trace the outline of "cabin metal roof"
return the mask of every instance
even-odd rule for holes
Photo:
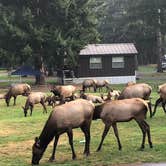
[[[117,55],[122,54],[136,54],[138,53],[134,44],[132,43],[117,43],[113,44],[90,44],[85,47],[85,48],[81,50],[79,55],[108,55],[112,54],[114,55],[119,54]]]

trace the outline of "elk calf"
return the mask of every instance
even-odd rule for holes
[[[39,103],[43,106],[44,110],[43,113],[46,112],[47,114],[47,108],[46,110],[45,102],[46,94],[41,92],[32,92],[28,97],[25,104],[25,107],[22,107],[24,112],[24,116],[26,117],[27,116],[27,112],[30,106],[30,116],[32,116],[32,113],[34,105]]]

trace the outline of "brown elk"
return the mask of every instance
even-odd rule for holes
[[[82,90],[80,93],[80,98],[81,98],[85,99],[94,103],[103,103],[104,102],[102,98],[99,96],[94,95],[90,94],[85,94]]]
[[[118,96],[119,101],[121,99],[139,98],[143,98],[142,99],[150,101],[148,103],[149,106],[150,116],[151,118],[152,116],[152,109],[150,99],[150,95],[152,90],[151,86],[147,85],[149,84],[141,83],[137,83],[139,84],[135,84],[125,87],[122,91],[119,97]]]
[[[47,96],[45,100],[45,103],[48,103],[48,105],[54,107],[56,103],[56,101],[59,101],[59,97],[58,97],[54,95],[55,96],[49,95],[51,96]]]
[[[101,91],[103,87],[107,87],[106,88],[108,91],[110,89],[109,85],[109,81],[107,80],[97,80],[96,83],[96,90],[99,89],[99,93]]]
[[[153,113],[153,117],[155,115],[157,107],[160,103],[162,103],[162,107],[165,113],[166,113],[165,104],[166,106],[166,84],[163,84],[158,87],[158,92],[160,96],[157,100],[156,100],[154,109]]]
[[[48,145],[55,136],[53,151],[53,152],[50,158],[50,162],[51,161],[55,160],[55,154],[56,148],[58,141],[60,135],[66,132],[67,132],[69,140],[69,143],[71,147],[72,153],[72,159],[76,159],[76,156],[73,145],[73,133],[72,129],[80,127],[84,134],[86,139],[84,153],[87,157],[89,155],[90,151],[89,152],[90,138],[90,128],[93,115],[94,107],[94,105],[90,102],[86,100],[82,99],[79,99],[72,101],[59,106],[56,106],[50,115],[38,139],[37,137],[36,139],[32,149],[32,164],[39,164],[39,162]]]
[[[26,84],[15,84],[11,85],[11,86],[5,96],[5,98],[7,106],[9,106],[9,103],[12,96],[14,99],[14,105],[16,105],[16,99],[18,95],[28,96],[30,94],[31,90],[31,89],[30,85],[29,85],[25,83]]]
[[[105,101],[117,100],[120,95],[121,92],[118,90],[110,90],[107,95],[108,96],[103,96],[105,95],[101,94],[101,98]]]
[[[141,147],[140,150],[144,149],[145,139],[147,133],[148,137],[148,140],[150,148],[154,147],[152,145],[150,132],[150,128],[145,119],[148,108],[148,104],[142,99],[138,98],[131,98],[133,99],[116,100],[99,105],[95,107],[94,111],[93,120],[98,119],[102,119],[103,123],[105,124],[105,128],[103,132],[101,141],[98,147],[97,151],[101,150],[101,149],[104,139],[108,132],[111,126],[113,127],[114,133],[117,139],[119,150],[121,150],[122,146],[119,138],[117,126],[117,122],[127,122],[133,119],[136,121],[141,129],[143,136]]]
[[[96,92],[96,80],[92,79],[86,79],[88,80],[84,80],[82,84],[82,89],[84,93],[86,89],[89,88],[89,92],[91,87],[95,90],[93,91]]]
[[[25,107],[22,107],[24,112],[24,116],[26,117],[27,116],[27,112],[30,106],[30,116],[32,116],[32,113],[34,105],[40,103],[43,107],[44,110],[43,113],[46,112],[47,114],[47,108],[46,110],[45,102],[46,94],[42,92],[32,92],[28,97],[25,104]]]
[[[65,85],[63,86],[56,86],[52,89],[50,90],[54,95],[59,97],[60,99],[60,103],[62,103],[60,104],[65,103],[65,99],[67,98],[71,98],[69,99],[72,100],[74,99],[74,94],[76,91],[76,87],[72,85]]]

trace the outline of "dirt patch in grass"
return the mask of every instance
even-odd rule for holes
[[[3,137],[9,136],[13,134],[18,134],[18,131],[12,128],[8,128],[4,127],[1,125],[0,136]]]
[[[23,155],[27,150],[30,151],[31,147],[32,143],[33,145],[33,140],[29,140],[27,141],[19,142],[15,143],[17,142],[11,142],[7,144],[4,146],[5,145],[0,146],[0,155],[6,155],[15,156],[16,154],[19,155]]]
[[[28,151],[30,150],[31,152],[31,148],[34,142],[34,140],[30,140],[26,141],[16,142],[11,142],[7,144],[0,146],[0,154],[4,154],[9,155],[7,154],[14,155],[17,153],[17,155],[22,154],[24,154],[21,152],[26,152],[28,149]],[[60,138],[58,142],[58,145],[62,145],[69,144],[68,142],[68,138],[66,134],[63,134]],[[84,135],[81,132],[77,131],[79,132],[74,132],[74,140],[79,138],[81,139],[79,140],[84,139]],[[10,134],[15,132],[17,131],[13,130],[7,129],[9,130],[1,131],[0,130],[0,135],[7,136],[7,134]],[[52,146],[53,146],[53,141],[49,144]]]

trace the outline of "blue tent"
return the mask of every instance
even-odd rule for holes
[[[28,66],[22,66],[16,70],[10,74],[13,75],[18,75],[22,76],[27,75],[36,75],[34,76],[39,75],[41,74],[41,72],[33,69],[32,67]]]

